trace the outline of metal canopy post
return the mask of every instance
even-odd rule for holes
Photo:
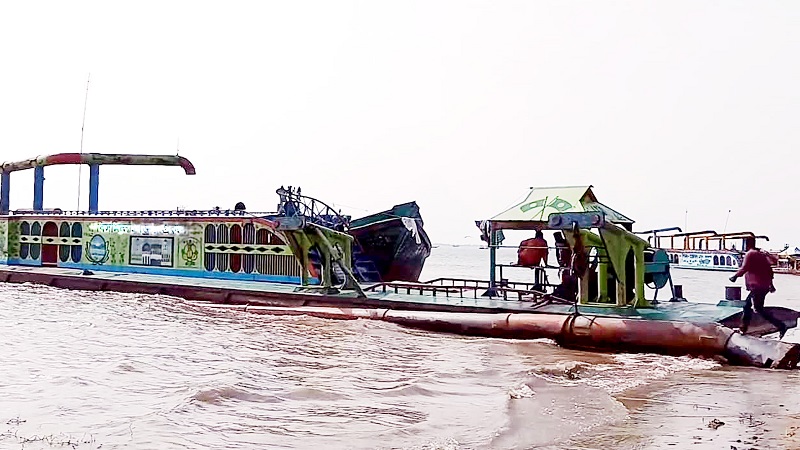
[[[44,167],[38,165],[34,167],[34,191],[33,206],[33,210],[38,211],[43,211],[43,186],[45,178],[44,177]]]
[[[493,226],[490,230],[490,267],[490,287],[495,289],[496,285],[496,261],[497,239],[497,234]]]
[[[89,167],[90,171],[89,188],[89,213],[98,213],[99,180],[99,164],[90,164]]]
[[[0,214],[8,214],[10,209],[10,172],[2,171],[0,174]]]

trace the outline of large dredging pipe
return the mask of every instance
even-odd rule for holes
[[[238,305],[223,305],[200,302],[190,302],[205,307],[225,308],[272,315],[304,315],[333,319],[363,319],[380,320],[418,329],[475,336],[521,339],[549,338],[563,347],[612,351],[647,352],[664,354],[712,357],[723,356],[730,364],[783,369],[795,369],[800,359],[800,344],[764,339],[736,333],[731,329],[715,323],[700,324],[687,322],[664,321],[583,315],[563,315],[540,313],[467,313],[354,308],[316,307],[281,307]]]

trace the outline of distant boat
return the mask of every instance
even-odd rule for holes
[[[690,269],[724,271],[738,271],[743,262],[745,243],[746,239],[764,240],[768,241],[769,237],[748,232],[720,233],[710,230],[691,232],[683,232],[677,227],[637,232],[635,234],[648,235],[647,241],[654,247],[664,249],[667,253],[671,267]],[[678,231],[677,233],[667,234],[659,234],[672,231]],[[740,248],[736,248],[737,242]],[[730,242],[734,243],[729,247]]]
[[[780,251],[771,253],[776,257],[778,261],[776,265],[773,269],[775,273],[789,274],[794,275],[800,275],[800,248],[795,246],[792,250],[788,244],[784,249]]]

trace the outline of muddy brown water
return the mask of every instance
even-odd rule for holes
[[[712,360],[644,354],[603,354],[562,349],[549,341],[518,341],[464,337],[424,332],[373,321],[337,321],[304,317],[276,317],[206,309],[169,297],[59,290],[43,286],[0,284],[2,344],[0,371],[0,448],[96,448],[175,449],[198,448],[454,449],[767,448],[800,448],[800,373],[724,366]],[[485,278],[487,252],[476,247],[436,247],[422,276],[427,279],[445,275]],[[673,274],[689,299],[714,303],[723,296],[729,274],[678,270]],[[800,309],[800,277],[778,276],[778,292],[767,301]],[[800,335],[793,329],[785,339],[798,342]],[[724,425],[709,426],[714,419]]]

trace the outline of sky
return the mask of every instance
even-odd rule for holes
[[[489,218],[521,200],[531,186],[593,185],[598,199],[637,221],[635,230],[676,226],[689,230],[750,231],[771,236],[766,248],[800,244],[795,218],[800,132],[800,2],[792,1],[318,1],[3,2],[0,7],[0,163],[60,152],[178,154],[193,161],[198,175],[189,177],[176,167],[101,167],[100,209],[230,208],[240,200],[251,210],[274,211],[277,187],[293,185],[357,218],[411,200],[418,202],[429,235],[434,243],[480,244],[474,220]],[[75,166],[46,167],[45,208],[88,207],[88,169]],[[11,209],[32,206],[33,170],[12,174]]]

